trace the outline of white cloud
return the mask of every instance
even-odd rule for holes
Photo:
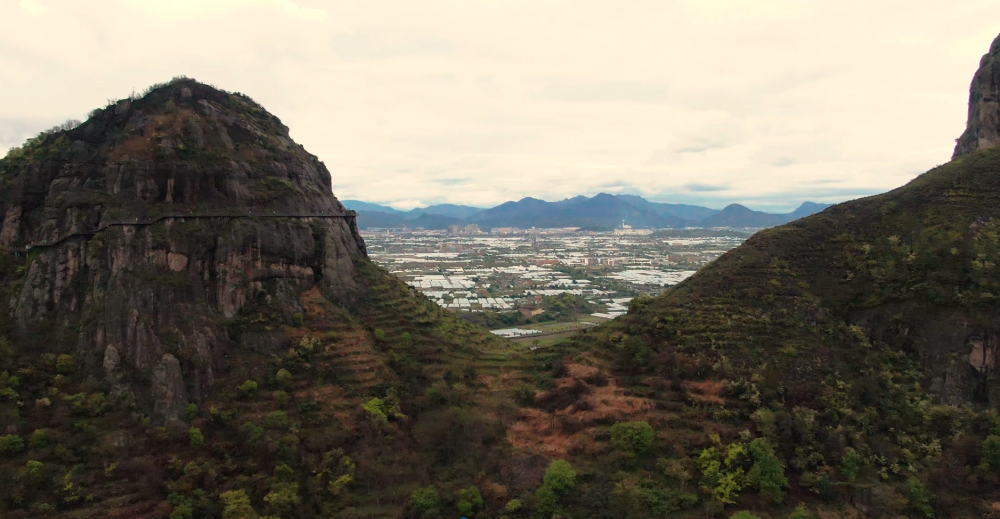
[[[22,9],[30,15],[35,16],[40,16],[46,14],[49,10],[49,8],[41,4],[36,0],[20,0],[19,5]]]
[[[739,200],[755,207],[793,207],[806,198],[828,201],[894,188],[948,158],[965,121],[968,86],[979,59],[999,30],[1000,1],[945,3],[928,0],[776,0],[765,2],[734,0],[519,0],[515,1],[395,0],[25,0],[0,4],[0,19],[13,20],[0,35],[0,115],[0,149],[61,121],[180,74],[253,96],[291,128],[292,136],[329,165],[337,196],[404,205],[437,202],[489,205],[526,196],[553,199],[608,190],[720,206]]]

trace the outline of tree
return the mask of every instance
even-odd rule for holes
[[[545,519],[553,516],[558,509],[558,496],[552,488],[544,484],[535,491],[535,504],[538,517]]]
[[[543,484],[535,491],[536,509],[539,516],[543,518],[549,518],[558,511],[558,504],[560,496],[565,495],[576,486],[576,472],[566,460],[554,460],[550,465],[543,478]]]
[[[462,489],[459,493],[459,497],[457,505],[458,510],[464,515],[470,517],[474,516],[476,511],[483,506],[483,500],[477,486],[472,486],[466,489]]]
[[[244,489],[225,492],[219,495],[223,505],[222,519],[256,519],[258,515],[251,506],[249,498]]]
[[[24,449],[25,443],[23,439],[19,436],[14,434],[9,434],[5,436],[0,436],[0,454],[9,454],[11,455],[19,453]]]
[[[754,462],[748,475],[750,483],[755,485],[761,494],[774,500],[775,503],[781,503],[784,498],[784,488],[789,485],[780,461],[776,456],[770,443],[765,438],[758,438],[749,443],[749,449]]]
[[[35,460],[29,460],[26,464],[26,472],[29,480],[34,483],[38,483],[42,481],[44,474],[44,465],[42,462]]]
[[[60,374],[66,375],[74,373],[76,370],[76,363],[75,358],[71,355],[63,354],[58,356],[56,363],[56,371]]]
[[[281,368],[283,369],[279,369],[275,375],[275,379],[278,384],[284,386],[288,384],[292,381],[292,375],[287,369]]]
[[[270,413],[263,420],[263,426],[270,429],[285,429],[291,424],[286,411],[277,410]]]
[[[577,473],[567,461],[557,459],[552,462],[543,477],[543,484],[559,494],[564,494],[575,487]]]
[[[411,508],[421,514],[431,510],[440,509],[440,497],[434,485],[415,489],[410,497],[409,504]]]
[[[30,447],[33,449],[41,449],[47,447],[49,444],[49,440],[48,435],[45,429],[36,429],[32,434],[29,441]]]
[[[725,457],[719,448],[713,446],[703,450],[698,457],[697,462],[702,472],[701,487],[704,491],[711,493],[716,500],[725,504],[733,504],[744,486],[747,478],[742,466],[746,457],[746,445],[742,443],[732,443],[725,448]]]
[[[920,480],[912,476],[905,481],[907,501],[912,508],[920,512],[929,518],[934,518],[934,511],[931,505],[931,494]]]
[[[847,447],[841,459],[840,472],[849,481],[854,481],[859,475],[861,463],[861,457],[853,447]]]
[[[377,340],[380,341],[384,341],[386,337],[386,334],[384,330],[380,328],[376,328],[374,331],[374,335]]]
[[[193,447],[203,447],[205,444],[205,439],[203,434],[200,429],[192,426],[189,430],[190,445]]]
[[[617,422],[611,428],[611,443],[619,450],[630,455],[637,455],[649,450],[655,438],[655,433],[651,426],[645,421],[636,421],[632,422]]]
[[[732,515],[729,519],[761,519],[760,517],[748,511],[739,511]]]
[[[199,409],[198,405],[191,402],[187,407],[185,411],[185,418],[189,421],[193,420],[198,415]]]

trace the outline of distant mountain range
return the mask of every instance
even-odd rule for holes
[[[824,210],[830,205],[805,201],[792,213],[778,214],[755,211],[739,204],[732,204],[721,210],[692,205],[651,202],[637,195],[615,195],[601,193],[591,197],[579,196],[555,202],[549,202],[529,197],[485,209],[461,205],[443,204],[403,211],[386,206],[355,200],[342,200],[344,206],[359,212],[359,227],[363,229],[380,228],[408,228],[445,229],[452,225],[479,224],[482,228],[507,227],[525,228],[578,227],[595,230],[611,230],[624,222],[636,228],[685,228],[696,227],[761,228],[777,226]]]

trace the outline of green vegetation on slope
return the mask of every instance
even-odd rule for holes
[[[283,309],[268,307],[264,293],[226,326],[238,348],[229,352],[209,400],[188,407],[183,421],[159,425],[135,409],[105,381],[89,375],[70,355],[31,355],[31,346],[0,339],[0,425],[13,433],[0,437],[0,509],[6,518],[66,513],[78,517],[245,517],[241,512],[278,517],[392,517],[405,508],[413,490],[430,485],[441,493],[441,513],[470,505],[480,511],[505,507],[507,488],[482,476],[495,473],[509,452],[504,423],[492,412],[502,398],[484,399],[488,391],[477,377],[473,360],[483,351],[496,349],[501,340],[452,316],[366,260],[358,259],[355,265],[369,287],[367,298],[351,310],[327,302],[315,290],[303,296],[307,311],[286,322]],[[2,255],[6,276],[16,275],[19,263]]]
[[[598,506],[585,495],[564,505],[571,516],[600,517],[583,510],[606,508],[612,516],[659,517],[664,509],[657,492],[672,492],[671,511],[700,503],[690,514],[718,514],[738,506],[774,516],[792,512],[798,502],[831,509],[851,508],[870,516],[953,516],[987,513],[999,498],[1000,474],[988,460],[1000,431],[999,394],[994,360],[998,346],[997,266],[1000,262],[1000,150],[988,150],[945,165],[888,194],[843,204],[818,215],[761,233],[659,298],[636,298],[627,316],[578,336],[564,351],[567,362],[606,367],[627,396],[638,398],[651,408],[631,415],[651,423],[657,438],[643,456],[630,449],[571,448],[566,452],[592,486],[583,494],[611,496]],[[574,434],[569,426],[563,430],[568,442],[615,440],[615,426],[607,432],[600,426]],[[579,415],[580,400],[566,400],[546,411],[552,417]],[[562,387],[582,396],[597,389],[578,380]]]

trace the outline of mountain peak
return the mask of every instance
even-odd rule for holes
[[[966,130],[957,140],[953,158],[972,153],[978,150],[993,147],[1000,143],[1000,35],[992,43],[988,52],[981,59],[979,67],[972,80],[970,88],[967,124]]]
[[[30,289],[1,294],[4,301],[13,301],[10,321],[0,320],[0,329],[27,345],[80,356],[88,366],[104,366],[107,383],[117,391],[152,395],[151,414],[161,421],[177,420],[189,402],[202,402],[214,382],[213,365],[233,345],[222,324],[255,304],[266,293],[267,306],[286,319],[303,310],[302,294],[314,289],[331,301],[352,301],[367,289],[354,264],[367,256],[353,218],[331,192],[331,175],[322,162],[289,139],[287,127],[252,100],[185,78],[150,88],[143,97],[121,100],[95,111],[78,127],[43,133],[0,160],[0,247],[33,257],[22,278]],[[71,330],[80,342],[53,341]],[[132,370],[149,375],[136,383]]]

